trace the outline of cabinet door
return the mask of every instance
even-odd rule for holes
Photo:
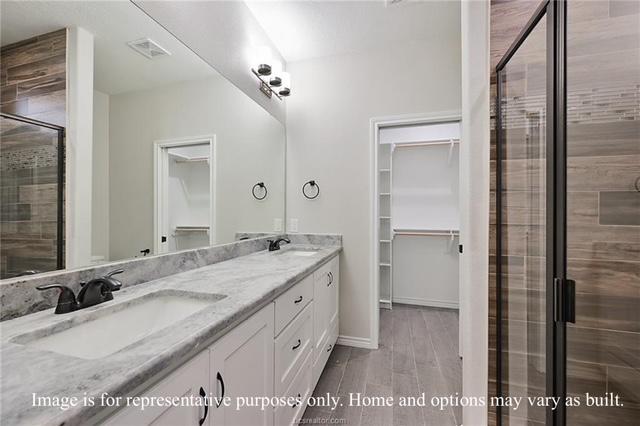
[[[329,325],[337,322],[339,313],[339,260],[337,256],[330,263],[330,268],[327,287],[327,301],[328,323],[328,328]]]
[[[130,406],[123,409],[107,420],[104,424],[118,426],[141,426],[145,425],[172,426],[178,425],[191,426],[198,426],[203,419],[202,425],[209,425],[211,407],[206,408],[206,415],[204,407],[191,407],[187,406],[169,407],[147,407],[143,410],[134,406]],[[201,397],[201,393],[209,395],[210,384],[209,377],[209,351],[206,350],[178,369],[151,389],[141,396],[146,397]]]
[[[314,340],[314,361],[317,359],[324,344],[327,338],[329,318],[328,307],[328,297],[327,286],[329,282],[329,273],[330,269],[327,264],[314,273],[314,312],[313,316]]]
[[[239,398],[249,398],[254,396],[267,397],[273,396],[274,382],[274,310],[273,303],[269,305],[243,322],[214,344],[211,348],[211,387],[216,398],[230,397],[230,404],[227,408],[224,403],[213,409],[213,425],[218,426],[245,425],[258,426],[273,425],[273,410],[269,409],[261,410],[259,405],[240,408],[236,411],[236,404]]]

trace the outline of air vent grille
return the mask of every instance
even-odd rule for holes
[[[157,57],[162,56],[171,55],[171,53],[152,40],[148,38],[144,38],[138,40],[132,41],[127,43],[127,45],[136,51],[149,59],[153,59]]]

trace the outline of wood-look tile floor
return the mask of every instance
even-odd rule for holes
[[[448,426],[461,424],[461,409],[440,411],[429,404],[424,407],[362,407],[349,405],[349,393],[356,393],[374,396],[394,396],[395,401],[402,396],[420,396],[424,391],[428,403],[433,395],[447,396],[461,394],[462,367],[458,352],[458,310],[452,310],[403,305],[394,305],[393,310],[380,309],[380,325],[379,348],[375,350],[360,349],[337,345],[327,363],[314,392],[314,397],[329,394],[340,396],[342,405],[333,410],[323,407],[308,407],[300,424],[341,424],[371,426],[375,425],[388,426]]]

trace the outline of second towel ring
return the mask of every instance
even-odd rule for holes
[[[303,185],[302,190],[303,195],[308,199],[312,200],[318,197],[320,193],[320,189],[315,180],[310,180]],[[307,186],[313,187],[317,188],[316,189],[315,195],[308,195],[306,189]]]
[[[268,191],[264,183],[265,182],[258,182],[253,186],[252,190],[252,194],[256,200],[263,200],[267,197]],[[264,196],[260,197],[256,194],[256,189],[261,187],[264,192]]]

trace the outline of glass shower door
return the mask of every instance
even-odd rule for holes
[[[60,269],[64,268],[63,193],[63,129],[59,127],[21,117],[3,113],[0,122],[0,257],[0,279]]]
[[[498,174],[498,187],[497,196],[499,257],[497,264],[499,300],[498,313],[500,328],[498,335],[498,352],[499,360],[498,393],[505,397],[542,397],[546,395],[546,246],[546,108],[547,104],[546,19],[542,16],[521,44],[498,72],[499,99]],[[517,409],[502,407],[500,418],[502,425],[528,425],[545,424],[545,408],[523,404]]]
[[[501,345],[501,377],[499,381],[502,397],[534,397],[545,396],[546,358],[546,333],[545,329],[546,301],[546,270],[545,266],[546,234],[546,89],[546,19],[541,19],[499,72],[498,79],[500,98],[499,136],[498,143],[499,181],[497,194],[500,214],[499,232],[500,258],[498,262],[501,311],[499,338]],[[503,406],[501,415],[502,425],[526,425],[545,424],[545,408],[520,405],[517,411]]]

